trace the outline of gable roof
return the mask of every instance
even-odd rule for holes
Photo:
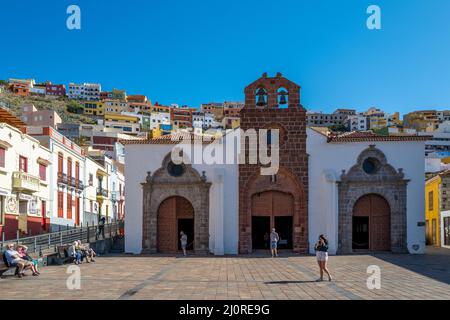
[[[193,143],[196,142],[198,143],[201,142],[204,144],[208,144],[214,141],[217,138],[210,136],[204,136],[196,134],[189,132],[175,132],[170,134],[150,139],[134,140],[119,140],[123,145],[142,144],[177,144],[185,142]]]
[[[433,138],[430,136],[408,135],[398,135],[386,136],[377,134],[372,131],[363,131],[365,132],[356,131],[341,133],[332,132],[328,128],[322,127],[310,127],[310,129],[326,137],[328,143],[335,143],[358,142],[391,142],[398,141],[402,142],[417,141],[427,141]]]

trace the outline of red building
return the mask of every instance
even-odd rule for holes
[[[65,85],[61,84],[52,84],[51,82],[47,81],[46,84],[46,95],[53,96],[63,97],[66,96],[66,90]]]
[[[11,92],[12,92],[17,95],[24,96],[28,96],[30,93],[28,84],[17,82],[15,82],[11,84],[9,88],[10,88]]]
[[[100,93],[100,100],[112,99],[113,95],[112,92],[107,92],[103,91],[101,92]]]
[[[266,73],[262,77],[245,88],[245,105],[240,113],[242,130],[252,129],[277,129],[279,133],[279,172],[273,176],[265,176],[260,173],[261,164],[248,164],[249,160],[239,166],[239,231],[239,253],[250,253],[254,250],[265,249],[265,233],[275,227],[284,243],[279,246],[300,253],[308,253],[308,156],[306,152],[306,111],[300,103],[300,86],[283,77],[280,73],[275,77],[268,77]],[[250,148],[246,148],[246,159]]]
[[[181,107],[177,108],[171,108],[171,121],[173,125],[178,127],[181,128],[190,128],[193,126],[192,119],[192,113],[197,110],[196,109],[184,107]]]

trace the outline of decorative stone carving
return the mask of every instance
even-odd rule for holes
[[[190,165],[186,163],[184,174],[178,177],[174,177],[168,173],[167,166],[171,160],[171,156],[169,153],[164,159],[160,168],[152,175],[148,172],[144,183],[142,183],[143,191],[143,234],[142,253],[157,253],[157,228],[158,210],[161,203],[166,199],[175,196],[183,197],[191,203],[194,210],[194,250],[196,253],[205,254],[209,251],[209,192],[211,185],[206,179],[206,175],[200,176],[198,172]]]
[[[343,254],[352,253],[352,232],[353,210],[356,203],[362,196],[369,194],[377,194],[383,197],[388,201],[391,212],[391,252],[407,252],[406,232],[407,214],[406,208],[407,194],[407,186],[408,180],[404,179],[404,173],[402,169],[396,170],[389,164],[383,152],[375,147],[375,145],[371,145],[359,155],[356,164],[347,172],[342,169],[341,180],[338,184],[339,200],[338,249],[338,253]],[[369,158],[375,159],[377,168],[372,174],[367,173],[363,168],[363,162]]]

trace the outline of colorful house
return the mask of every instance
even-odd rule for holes
[[[439,228],[440,220],[440,198],[442,179],[440,175],[437,175],[432,178],[426,181],[425,192],[425,208],[426,230],[426,241],[427,245],[440,246],[440,232]]]
[[[84,104],[84,113],[85,115],[98,116],[103,116],[105,112],[104,111],[104,105],[102,101],[86,101]]]

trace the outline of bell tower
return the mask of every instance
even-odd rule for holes
[[[240,126],[243,131],[251,129],[279,129],[279,169],[277,174],[272,176],[263,176],[260,172],[261,164],[239,164],[239,252],[246,254],[258,249],[273,227],[277,230],[286,249],[299,253],[308,253],[308,157],[306,151],[306,111],[300,103],[300,86],[285,78],[279,73],[274,77],[268,77],[266,72],[263,76],[245,88],[245,105],[240,114]],[[255,146],[248,146],[248,140],[246,150]]]

